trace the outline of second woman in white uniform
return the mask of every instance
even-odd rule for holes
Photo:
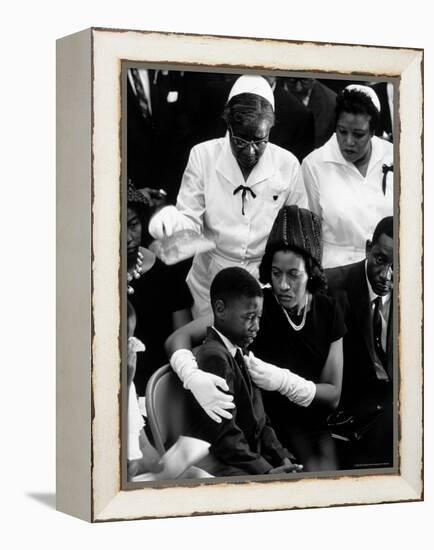
[[[364,258],[366,241],[370,238],[378,222],[384,217],[393,215],[393,144],[374,135],[379,118],[380,103],[374,91],[366,86],[350,85],[338,95],[336,109],[336,132],[324,145],[307,156],[302,163],[302,171],[305,185],[309,200],[309,209],[321,217],[324,246],[323,253],[323,267],[327,268],[354,263]]]
[[[264,78],[245,74],[236,81],[229,95],[224,115],[228,128],[227,136],[199,144],[192,149],[182,180],[176,207],[170,206],[162,209],[151,220],[149,231],[156,238],[161,238],[181,229],[192,229],[202,233],[216,244],[215,249],[195,256],[187,281],[194,299],[193,314],[195,318],[210,312],[209,295],[209,286],[214,277],[221,269],[231,266],[242,266],[257,278],[259,263],[264,251],[267,238],[279,209],[284,205],[296,204],[301,207],[307,206],[307,198],[298,161],[290,152],[268,142],[269,133],[274,121],[274,97],[270,86]]]

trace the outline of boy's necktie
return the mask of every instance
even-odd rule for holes
[[[238,365],[240,369],[250,394],[252,391],[252,385],[251,381],[250,376],[248,373],[247,368],[241,351],[238,347],[235,355],[234,358]]]

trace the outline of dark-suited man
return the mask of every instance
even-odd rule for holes
[[[286,77],[286,84],[288,89],[299,101],[302,104],[313,114],[315,139],[314,148],[318,148],[326,143],[335,131],[335,125],[336,92],[316,79],[310,78],[304,78]]]
[[[155,181],[155,171],[154,160],[156,153],[156,145],[151,104],[149,71],[145,69],[132,69],[128,72],[127,83],[127,177],[132,180],[137,188],[145,187],[144,182]]]
[[[313,114],[288,91],[285,85],[285,79],[273,77],[267,75],[266,78],[269,82],[273,90],[275,102],[275,123],[270,132],[270,142],[275,144],[291,152],[297,157],[300,162],[315,148],[315,133],[314,118]]]
[[[343,311],[348,332],[344,338],[344,369],[342,395],[337,420],[348,421],[341,426],[352,428],[356,440],[351,447],[350,467],[369,466],[374,467],[391,466],[393,462],[393,316],[392,308],[393,300],[393,217],[386,217],[379,222],[370,241],[366,242],[366,259],[356,263],[326,270],[330,294],[338,299]]]
[[[139,68],[130,68],[127,74],[127,174],[137,189],[143,189],[149,182],[157,189],[162,188],[166,190],[168,202],[176,198],[177,193],[184,166],[179,166],[179,143],[183,141],[185,132],[184,123],[180,103],[182,80],[181,74],[176,71],[158,70]]]

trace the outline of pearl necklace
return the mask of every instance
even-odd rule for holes
[[[294,331],[298,331],[302,330],[305,324],[306,320],[307,312],[308,298],[308,294],[306,294],[305,304],[304,308],[303,315],[300,325],[296,325],[291,319],[289,315],[285,309],[281,306],[284,313],[290,325],[293,329]]]
[[[133,279],[138,279],[140,278],[142,274],[143,254],[139,251],[138,250],[136,264],[133,270],[132,274],[128,272],[127,273],[127,279],[128,283],[132,282]],[[134,289],[129,283],[127,286],[127,293],[131,295],[132,294],[134,293]]]

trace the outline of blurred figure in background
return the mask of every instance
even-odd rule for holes
[[[376,136],[382,137],[393,143],[394,110],[394,85],[390,82],[381,82],[370,85],[379,98],[381,107],[380,114],[380,122],[376,132]]]
[[[285,80],[288,90],[313,114],[314,124],[314,133],[315,137],[314,144],[315,149],[321,147],[331,137],[335,130],[335,119],[336,93],[321,82],[313,78],[291,77],[286,77]]]
[[[285,83],[285,78],[271,76],[267,75],[266,78],[273,90],[275,105],[275,123],[270,132],[270,142],[279,146],[289,151],[295,155],[300,162],[314,149],[315,143],[315,134],[314,119],[312,113],[291,94],[287,89]]]
[[[181,176],[183,167],[179,168],[179,150],[184,142],[185,127],[182,117],[181,99],[183,83],[181,73],[176,71],[148,69],[141,67],[127,69],[127,176],[134,184],[137,189],[145,188],[152,199],[158,198],[156,192],[161,188],[165,189],[167,200],[175,200],[177,188],[173,191]],[[149,182],[156,183],[158,187],[152,188],[146,188]]]

